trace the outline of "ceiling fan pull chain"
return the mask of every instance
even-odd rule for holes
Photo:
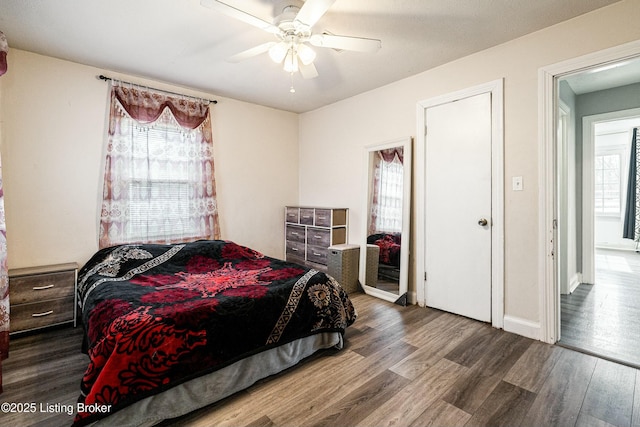
[[[295,93],[295,89],[293,83],[293,72],[290,72],[290,80],[291,84],[289,92],[290,91],[291,94]]]

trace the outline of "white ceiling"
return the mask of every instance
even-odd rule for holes
[[[337,0],[314,27],[315,32],[329,31],[334,34],[382,39],[382,49],[373,54],[317,48],[316,67],[320,76],[305,81],[297,74],[291,77],[264,54],[239,63],[230,63],[225,59],[241,51],[272,40],[272,35],[200,5],[198,0],[0,0],[0,31],[4,32],[11,47],[59,58],[104,69],[143,77],[293,112],[308,111],[398,80],[613,3],[618,0]],[[229,4],[271,22],[277,0],[224,0]],[[293,95],[289,91],[292,82],[296,90]]]
[[[570,86],[575,94],[579,95],[620,86],[623,86],[640,82],[640,57],[631,59],[618,61],[610,64],[604,64],[563,78]]]

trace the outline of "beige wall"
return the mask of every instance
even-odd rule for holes
[[[2,157],[8,240],[8,261],[11,268],[75,261],[82,265],[97,249],[97,232],[104,128],[108,84],[95,78],[102,73],[150,86],[195,95],[195,92],[14,49],[10,49],[9,70],[0,80],[0,141]],[[215,165],[220,211],[222,238],[248,245],[272,256],[283,256],[283,205],[298,202],[298,115],[224,98],[217,97],[219,103],[212,107]],[[200,96],[216,97],[208,93]]]
[[[498,79],[504,78],[505,126],[505,314],[523,321],[536,323],[540,321],[539,295],[538,224],[538,71],[541,67],[631,41],[640,39],[640,27],[636,24],[640,11],[640,0],[627,0],[431,70],[312,112],[302,114],[300,120],[300,203],[350,207],[350,244],[362,241],[363,146],[409,135],[416,136],[416,102]],[[524,176],[524,191],[512,192],[510,185],[512,176]],[[415,291],[415,283],[410,283],[410,290]]]
[[[640,38],[640,28],[637,23],[640,0],[627,0],[451,63],[306,114],[297,115],[224,98],[213,109],[216,168],[223,238],[234,240],[275,256],[283,255],[282,207],[294,203],[350,208],[350,243],[361,241],[364,146],[416,134],[416,102],[504,77],[505,87],[505,234],[506,244],[505,275],[505,314],[526,321],[539,322],[538,197],[538,68]],[[0,79],[0,135],[8,233],[10,268],[70,261],[84,262],[97,248],[97,214],[107,85],[95,76],[106,71],[13,49],[10,53],[9,72]],[[189,94],[194,92],[120,75],[124,79]],[[524,176],[524,192],[510,191],[511,176]]]

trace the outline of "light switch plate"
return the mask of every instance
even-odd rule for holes
[[[521,176],[516,176],[512,178],[512,185],[513,191],[522,191],[523,189],[523,177]]]

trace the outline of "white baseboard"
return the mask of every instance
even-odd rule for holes
[[[539,322],[534,322],[524,319],[516,317],[505,315],[504,318],[504,330],[508,332],[514,333],[529,338],[536,340],[540,340],[541,335],[540,326]]]
[[[578,286],[582,283],[582,274],[578,272],[571,278],[569,285],[569,293],[573,293]]]
[[[417,298],[417,293],[414,291],[410,292],[408,292],[408,304],[414,305],[418,303]]]

